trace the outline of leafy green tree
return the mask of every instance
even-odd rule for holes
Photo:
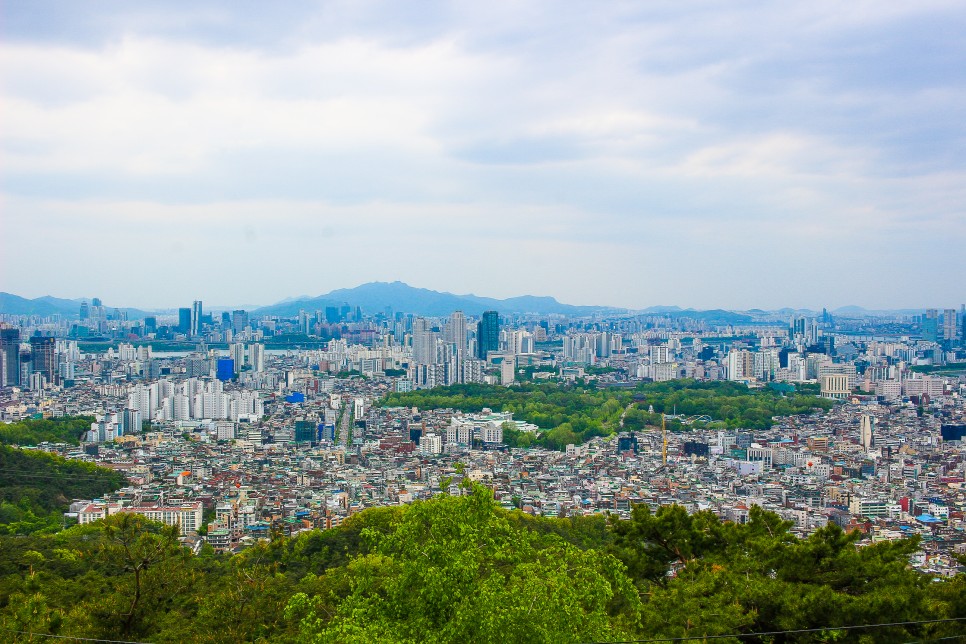
[[[515,528],[497,509],[487,489],[472,486],[467,496],[440,498],[408,507],[391,533],[365,532],[372,541],[371,553],[354,559],[346,566],[351,574],[348,595],[330,608],[332,616],[322,609],[326,599],[297,593],[289,603],[288,614],[299,621],[302,637],[315,641],[380,641],[501,642],[505,641],[554,642],[610,638],[633,631],[639,600],[621,565],[615,558],[595,550],[582,551],[554,535],[540,535]]]
[[[753,506],[747,524],[722,523],[709,511],[689,515],[678,506],[663,507],[653,514],[641,506],[634,506],[630,521],[611,520],[614,540],[610,548],[624,563],[647,599],[643,604],[641,625],[644,632],[661,637],[692,637],[735,633],[782,631],[929,619],[942,610],[935,601],[935,587],[928,577],[908,567],[909,557],[919,546],[915,538],[857,547],[859,533],[846,533],[832,523],[800,541],[789,532],[790,524]],[[827,636],[843,641],[902,642],[943,629],[911,626],[875,630],[875,634],[839,629],[821,634],[803,634],[789,638],[793,641],[820,641]]]
[[[135,513],[124,512],[103,519],[103,531],[98,554],[102,566],[115,571],[111,601],[104,602],[102,616],[108,631],[126,637],[143,632],[147,614],[154,608],[167,602],[169,594],[185,581],[181,574],[188,552],[179,545],[177,527],[154,523]]]

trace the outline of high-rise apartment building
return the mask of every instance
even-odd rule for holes
[[[951,343],[956,339],[957,333],[957,317],[955,309],[944,309],[943,316],[943,332],[942,337],[947,343]]]
[[[500,336],[499,317],[497,311],[485,311],[477,326],[477,355],[480,359],[485,360],[489,351],[499,351],[499,340]]]
[[[466,318],[462,311],[454,311],[450,316],[446,329],[446,341],[456,346],[457,360],[464,360],[467,344],[466,325]]]
[[[234,362],[234,373],[237,374],[241,371],[245,362],[246,348],[243,343],[235,343],[230,346],[229,352],[229,356]]]
[[[256,343],[249,346],[249,362],[254,372],[258,373],[264,371],[265,367],[265,352],[264,345]]]
[[[739,380],[754,378],[754,354],[749,351],[733,349],[728,355],[728,380]]]
[[[415,318],[413,322],[412,341],[414,362],[418,364],[423,364],[428,365],[437,363],[437,341],[440,335],[434,329],[428,320],[421,318]]]
[[[2,363],[2,372],[0,372],[0,386],[16,386],[20,384],[20,359],[19,355],[20,337],[20,330],[16,328],[4,328],[0,330],[0,363]]]
[[[197,336],[201,335],[202,321],[203,310],[202,301],[194,301],[191,309],[190,332],[191,336]]]

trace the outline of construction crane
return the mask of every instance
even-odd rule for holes
[[[668,465],[667,464],[667,437],[665,416],[662,412],[662,438],[663,442],[662,451],[662,461],[664,466]]]

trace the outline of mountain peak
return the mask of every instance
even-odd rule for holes
[[[295,315],[301,309],[318,309],[345,304],[357,306],[370,313],[381,311],[388,307],[395,311],[435,317],[445,316],[456,310],[472,315],[478,315],[487,310],[496,310],[503,314],[520,313],[585,315],[606,309],[602,307],[577,306],[562,304],[552,297],[527,295],[503,299],[491,298],[473,295],[460,295],[413,286],[397,280],[391,282],[373,281],[351,288],[337,289],[317,297],[284,301],[272,306],[256,310],[254,314],[281,315]]]

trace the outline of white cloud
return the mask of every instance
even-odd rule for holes
[[[925,39],[923,25],[963,23],[958,3],[749,4],[738,8],[712,3],[648,5],[605,4],[497,3],[440,5],[437,15],[411,15],[391,4],[334,3],[306,16],[242,16],[228,5],[203,6],[180,22],[151,19],[152,10],[96,21],[98,29],[74,38],[11,37],[0,44],[0,174],[3,198],[3,260],[9,268],[29,263],[16,238],[43,229],[61,256],[74,256],[75,241],[121,253],[146,245],[167,257],[152,293],[175,293],[193,274],[186,259],[213,272],[228,264],[218,288],[258,292],[264,301],[381,278],[484,294],[549,293],[567,299],[645,306],[654,302],[730,306],[723,294],[755,304],[758,291],[778,284],[783,271],[771,270],[737,293],[734,287],[760,266],[821,265],[823,257],[863,257],[890,283],[931,284],[937,269],[925,260],[898,267],[880,260],[938,247],[939,271],[966,272],[960,246],[966,242],[966,161],[962,152],[966,77],[960,69],[964,45],[942,30]],[[4,274],[6,290],[27,292],[110,280],[114,266],[79,260],[75,276],[47,268]],[[642,285],[615,284],[611,276],[669,268],[667,278]],[[846,298],[836,270],[817,269],[814,280]],[[315,270],[331,257],[340,271]],[[940,282],[928,287],[937,299],[945,290]],[[290,289],[279,276],[298,275]],[[231,284],[240,273],[246,288]]]

